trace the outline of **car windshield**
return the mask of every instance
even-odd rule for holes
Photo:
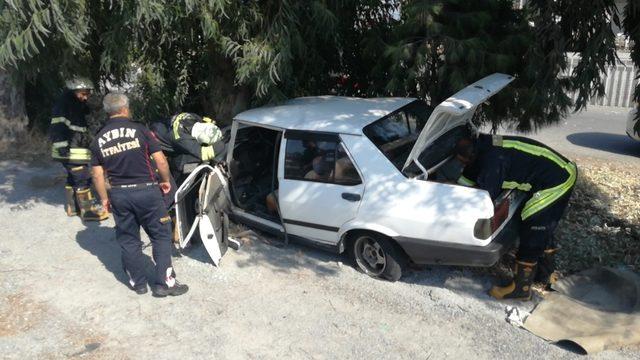
[[[401,170],[415,143],[421,131],[424,127],[433,109],[422,101],[414,101],[391,114],[365,127],[362,131],[396,167]]]

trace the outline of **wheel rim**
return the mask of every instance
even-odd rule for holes
[[[376,240],[368,236],[364,236],[357,239],[354,245],[355,251],[355,256],[358,266],[366,272],[372,275],[379,275],[383,273],[386,267],[386,255],[384,251]]]

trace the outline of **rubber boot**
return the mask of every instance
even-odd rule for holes
[[[87,221],[100,221],[104,220],[108,218],[108,212],[102,209],[101,206],[97,205],[95,201],[89,188],[79,189],[76,192],[76,196],[80,209],[80,215],[82,220]]]
[[[539,283],[543,285],[545,289],[549,290],[551,286],[558,280],[559,275],[555,270],[555,266],[554,255],[559,251],[559,247],[555,247],[553,248],[549,248],[544,251],[544,255],[540,259],[538,263],[538,268],[533,282]]]
[[[65,210],[66,214],[71,217],[74,216],[78,215],[79,210],[78,207],[75,196],[75,192],[72,186],[66,185],[65,188],[65,200],[66,198]]]
[[[527,300],[531,300],[531,287],[536,270],[537,264],[536,262],[526,262],[518,260],[515,265],[515,279],[508,285],[503,287],[499,286],[495,286],[489,291],[489,295],[499,300],[506,299]]]

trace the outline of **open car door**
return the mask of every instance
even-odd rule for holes
[[[458,92],[441,103],[434,109],[414,145],[402,169],[403,173],[410,165],[414,164],[426,177],[430,168],[435,165],[429,162],[427,154],[431,144],[447,132],[455,128],[470,122],[478,106],[505,87],[514,80],[514,77],[506,74],[495,73],[477,81]]]
[[[228,223],[227,210],[229,204],[227,194],[227,178],[221,169],[207,165],[201,165],[194,169],[178,189],[175,196],[177,225],[180,242],[180,248],[184,249],[197,231],[203,244],[213,263],[217,266],[228,247]]]

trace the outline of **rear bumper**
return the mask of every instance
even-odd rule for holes
[[[493,240],[492,242],[485,246],[474,246],[448,243],[402,237],[396,237],[395,239],[412,261],[417,264],[433,264],[448,265],[467,266],[488,267],[494,265],[501,257],[515,245],[518,237],[518,232],[519,222],[512,219]]]

